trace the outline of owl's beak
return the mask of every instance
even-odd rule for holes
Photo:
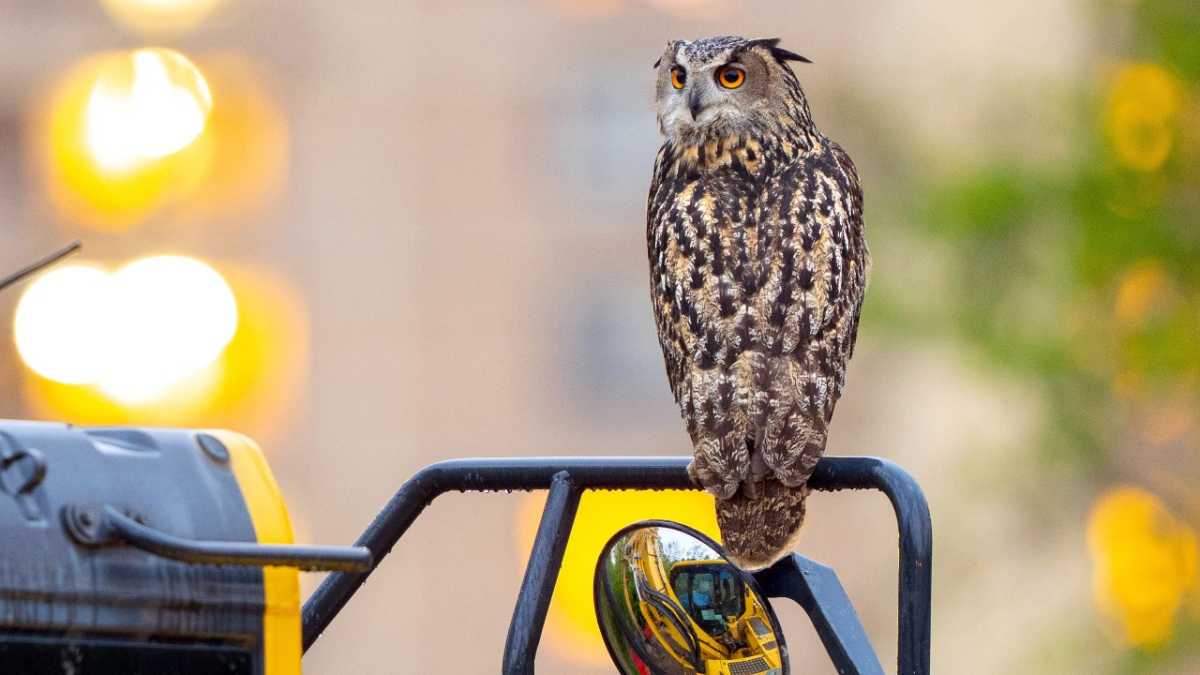
[[[699,87],[694,87],[689,91],[688,100],[688,106],[694,121],[696,119],[703,108],[702,93]]]

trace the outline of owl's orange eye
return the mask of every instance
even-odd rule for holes
[[[670,75],[671,73],[671,83],[675,89],[680,90],[684,88],[687,77],[686,71],[682,67],[676,66],[671,68]]]
[[[738,68],[733,66],[724,66],[717,71],[717,81],[724,87],[728,89],[735,89],[741,86],[745,80],[745,72]]]

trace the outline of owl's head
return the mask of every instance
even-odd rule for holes
[[[781,118],[791,120],[798,124],[810,124],[808,109],[799,83],[787,62],[791,61],[810,62],[806,58],[778,46],[779,39],[750,39],[734,36],[718,36],[689,41],[677,40],[669,42],[664,53],[655,64],[657,72],[656,97],[657,114],[661,132],[669,138],[678,138],[706,132],[733,133],[754,128],[770,128],[778,125]]]

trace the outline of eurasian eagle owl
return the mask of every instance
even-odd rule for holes
[[[869,265],[862,218],[863,198],[855,168],[847,154],[814,126],[805,95],[788,62],[808,60],[778,46],[779,40],[725,36],[669,43],[657,65],[657,117],[664,140],[656,160],[648,204],[647,237],[655,318],[670,384],[693,444],[692,479],[716,496],[718,522],[730,559],[747,570],[765,567],[791,551],[804,519],[808,480],[825,448],[828,428],[853,350]]]

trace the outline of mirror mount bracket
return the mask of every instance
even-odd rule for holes
[[[838,672],[848,675],[883,675],[884,671],[850,600],[833,569],[797,554],[792,554],[753,575],[764,594],[771,598],[785,597],[795,601],[805,610]]]

